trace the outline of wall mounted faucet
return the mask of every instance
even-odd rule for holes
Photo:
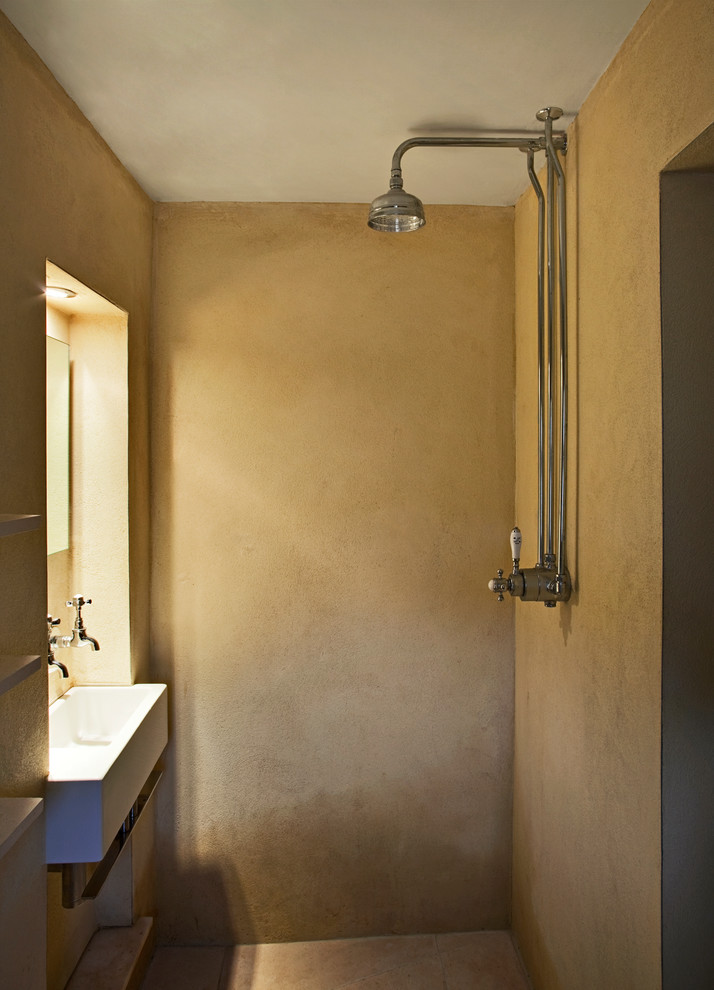
[[[48,613],[47,618],[48,653],[47,658],[49,666],[55,665],[61,670],[63,678],[69,678],[69,673],[67,668],[64,664],[57,660],[54,654],[54,649],[60,645],[59,640],[72,637],[59,637],[53,633],[53,627],[60,625],[61,618],[54,618]]]
[[[92,603],[92,599],[86,599],[81,595],[75,595],[72,600],[66,602],[67,607],[76,609],[75,620],[71,637],[62,637],[63,641],[61,645],[68,647],[79,647],[88,646],[94,651],[99,651],[100,647],[97,640],[87,635],[81,613],[82,607]]]
[[[81,614],[82,606],[93,603],[91,599],[86,599],[81,595],[75,595],[72,600],[66,602],[67,607],[74,607],[76,611],[73,630],[71,635],[62,636],[54,633],[53,629],[59,625],[61,620],[48,614],[47,619],[48,652],[47,656],[48,664],[56,666],[61,670],[63,678],[69,677],[68,668],[55,657],[55,649],[61,649],[88,646],[94,651],[99,651],[100,647],[98,641],[87,634]]]
[[[99,651],[100,647],[97,640],[87,635],[81,613],[82,606],[93,603],[91,599],[86,599],[81,595],[75,595],[72,600],[66,602],[67,607],[77,609],[72,634],[67,636],[52,635],[52,627],[59,625],[60,619],[54,619],[51,615],[47,615],[48,631],[48,662],[54,662],[59,666],[63,666],[54,660],[53,649],[88,646],[94,651]]]

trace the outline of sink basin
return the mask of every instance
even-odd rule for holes
[[[168,738],[166,684],[136,684],[128,686],[79,686],[73,688],[49,707],[49,772],[45,800],[47,863],[96,863],[103,858],[165,746]]]

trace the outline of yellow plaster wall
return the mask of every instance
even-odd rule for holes
[[[152,205],[6,18],[0,13],[0,117],[3,122],[3,153],[0,157],[0,212],[3,224],[0,253],[4,289],[0,300],[0,447],[2,512],[45,513],[45,264],[48,257],[129,312],[130,449],[129,470],[132,493],[129,535],[132,575],[133,674],[148,677],[148,334],[150,310]],[[0,545],[2,592],[0,596],[0,653],[46,654],[46,539],[43,525],[37,532],[4,539]],[[47,677],[44,669],[0,700],[0,795],[41,796],[47,768]],[[22,863],[23,874],[34,898],[32,941],[41,960],[45,953],[45,863],[40,841]],[[23,986],[28,990],[45,986],[43,964]],[[15,870],[14,849],[3,869]]]
[[[662,512],[659,256],[659,174],[666,164],[714,120],[714,9],[708,0],[654,0],[584,105],[573,127],[566,167],[569,203],[572,342],[570,564],[576,581],[572,603],[554,610],[516,604],[516,745],[514,799],[514,926],[537,990],[653,990],[660,985],[660,735]],[[516,209],[517,506],[527,560],[534,556],[536,520],[535,451],[534,202],[525,194]]]
[[[46,257],[129,313],[129,438],[131,599],[133,671],[136,680],[148,677],[148,338],[150,309],[152,204],[3,14],[0,18],[2,53],[2,104],[9,147],[2,160],[2,201],[6,231],[2,259],[8,290],[3,301],[4,402],[14,411],[13,429],[6,431],[7,461],[14,466],[6,488],[8,504],[31,505],[29,511],[44,512],[44,376],[36,371],[44,359],[45,303],[43,289]],[[17,586],[17,598],[27,604],[30,584],[44,599],[45,561],[38,555]],[[23,608],[28,626],[22,641],[44,639],[44,603],[39,608]],[[12,605],[3,602],[1,619],[13,613]],[[40,547],[44,533],[28,538]]]
[[[299,204],[167,204],[157,207],[155,335],[153,339],[153,610],[154,676],[170,684],[173,714],[166,780],[158,799],[159,935],[166,942],[247,942],[506,926],[509,917],[513,663],[512,613],[496,605],[486,588],[489,564],[501,550],[513,517],[513,209],[433,207],[425,230],[404,238],[369,231],[364,206]]]

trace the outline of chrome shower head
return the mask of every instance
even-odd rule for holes
[[[389,192],[375,199],[370,210],[368,225],[375,230],[397,232],[416,230],[425,224],[424,209],[420,200],[403,190],[401,163],[404,152],[417,147],[485,147],[510,148],[526,150],[546,150],[549,143],[553,153],[556,149],[565,152],[567,141],[565,132],[552,133],[552,121],[560,117],[563,111],[554,106],[538,111],[537,118],[546,122],[546,137],[536,137],[531,133],[520,135],[476,135],[472,137],[418,137],[410,138],[400,144],[395,151],[392,160]]]
[[[371,205],[368,221],[368,226],[378,231],[395,232],[403,232],[417,230],[425,224],[424,208],[422,202],[416,197],[406,192],[400,187],[392,187],[388,192],[376,198]]]

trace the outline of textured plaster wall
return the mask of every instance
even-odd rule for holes
[[[148,675],[148,380],[147,359],[151,269],[151,204],[5,17],[0,14],[0,115],[3,121],[4,150],[0,163],[0,213],[3,219],[3,236],[0,240],[0,268],[4,274],[0,311],[0,462],[3,466],[0,490],[1,512],[44,513],[45,485],[45,265],[47,256],[129,311],[129,376],[131,393],[129,474],[132,484],[131,531],[134,670],[139,677]],[[1,653],[43,654],[46,648],[46,535],[43,527],[34,533],[9,538],[1,543],[0,646]],[[47,680],[44,670],[0,699],[0,794],[41,796],[47,768]],[[40,961],[45,953],[45,867],[39,823],[40,842],[35,835],[23,849],[22,872],[34,899],[30,940]],[[22,985],[25,990],[45,987],[43,963]],[[7,937],[5,944],[24,952],[29,931],[23,930],[23,940]],[[13,850],[4,869],[18,869]],[[23,917],[9,913],[25,929]]]
[[[5,401],[16,412],[10,429],[6,420],[3,442],[7,444],[7,462],[18,466],[5,481],[8,502],[30,505],[30,511],[44,511],[44,375],[36,372],[44,360],[45,302],[42,292],[47,257],[129,313],[129,475],[131,491],[129,544],[132,573],[131,594],[133,673],[139,679],[148,675],[148,344],[151,276],[151,203],[4,16],[0,20],[2,35],[3,110],[12,146],[3,159],[2,194],[6,232],[3,261],[9,291],[2,304],[7,314],[3,322]],[[24,583],[44,582],[45,555],[16,587],[18,598],[26,599]],[[35,640],[38,635],[36,610],[28,610],[35,617],[29,621]],[[44,640],[44,616],[40,614],[39,639]],[[41,546],[44,532],[28,538]],[[3,603],[3,616],[14,611],[8,603]],[[35,447],[42,455],[35,465]]]
[[[510,916],[513,619],[486,591],[490,563],[502,549],[513,518],[513,209],[432,208],[429,226],[408,238],[369,232],[363,205],[188,204],[157,207],[155,335],[153,339],[153,676],[169,682],[172,701],[171,740],[158,817],[160,938],[169,942],[247,942],[506,926]]]
[[[586,102],[572,128],[567,165],[569,199],[573,393],[570,407],[573,445],[569,536],[576,591],[570,604],[555,611],[519,604],[516,610],[516,744],[514,796],[514,926],[537,990],[652,990],[660,985],[660,766],[662,587],[661,347],[659,277],[659,174],[668,161],[714,120],[714,9],[708,0],[654,0]],[[531,559],[536,525],[533,308],[534,204],[529,194],[519,202],[516,213],[517,439],[517,510]]]

